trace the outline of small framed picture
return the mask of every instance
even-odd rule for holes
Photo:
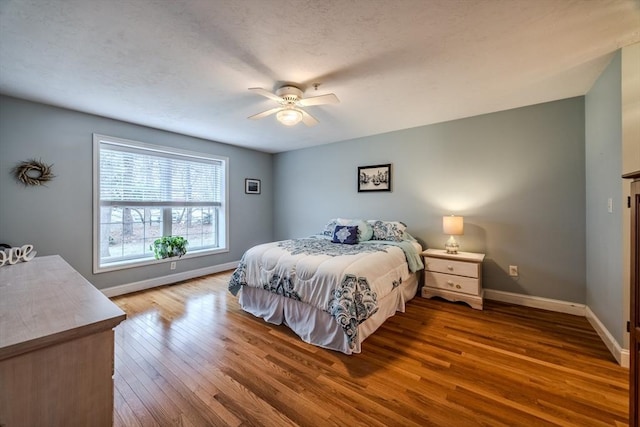
[[[261,180],[257,179],[246,178],[245,181],[245,193],[248,194],[260,194],[261,192]]]
[[[391,164],[386,164],[382,165],[378,165],[358,167],[358,192],[391,191]]]

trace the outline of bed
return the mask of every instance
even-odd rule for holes
[[[347,354],[360,353],[363,341],[398,311],[404,312],[406,302],[415,296],[418,285],[417,272],[423,268],[420,245],[406,230],[406,225],[397,221],[338,219],[330,220],[321,234],[299,239],[293,239],[257,245],[246,251],[229,281],[229,291],[238,297],[243,310],[274,324],[285,324],[305,342]]]

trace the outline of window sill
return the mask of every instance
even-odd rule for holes
[[[115,262],[98,266],[94,265],[93,273],[96,274],[129,269],[153,265],[163,264],[169,262],[174,262],[180,260],[195,258],[229,252],[229,247],[224,248],[197,250],[191,251],[181,257],[172,257],[161,259],[156,259],[152,257],[139,259]]]

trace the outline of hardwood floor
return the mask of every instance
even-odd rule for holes
[[[416,297],[408,304],[406,313],[398,313],[363,343],[363,353],[350,356],[305,344],[286,327],[271,325],[239,309],[237,298],[227,292],[228,272],[112,299],[129,315],[116,329],[114,426],[222,426],[226,425],[287,426],[365,425],[370,426],[526,426],[549,425],[574,426],[627,426],[628,394],[628,370],[620,368],[585,318],[489,301],[485,301],[485,311],[472,310],[465,305]]]

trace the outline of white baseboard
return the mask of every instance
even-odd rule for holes
[[[113,297],[125,294],[139,291],[186,280],[207,275],[229,270],[234,269],[238,266],[239,261],[235,261],[227,263],[199,269],[182,272],[145,280],[116,286],[103,289],[100,291],[108,297]]]
[[[624,367],[629,368],[629,360],[630,354],[628,349],[623,349],[589,307],[587,307],[585,315],[589,322],[598,334],[609,350],[621,366]]]
[[[623,367],[629,368],[629,359],[630,355],[629,350],[623,349],[589,307],[585,305],[563,301],[507,292],[503,291],[488,289],[484,289],[484,297],[486,299],[515,304],[524,306],[586,317],[616,360]]]
[[[630,366],[630,351],[627,349],[621,349],[621,352],[619,364],[623,367],[625,368],[629,368]]]
[[[586,305],[569,302],[539,297],[489,289],[484,289],[484,297],[487,299],[520,305],[534,308],[538,308],[547,310],[580,316],[585,316]]]

